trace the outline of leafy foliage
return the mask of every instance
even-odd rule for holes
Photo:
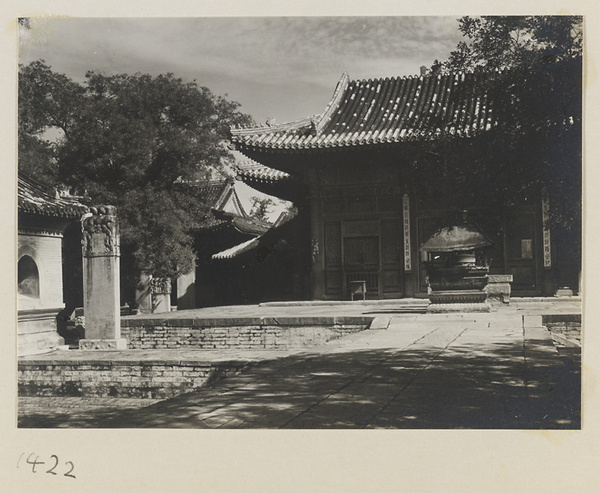
[[[275,204],[273,200],[267,197],[262,198],[257,196],[251,198],[253,201],[253,207],[250,214],[253,217],[260,220],[267,220],[271,207]]]
[[[144,269],[161,278],[190,270],[194,256],[191,233],[203,219],[207,210],[193,183],[205,180],[231,158],[226,143],[231,124],[250,124],[250,117],[239,112],[239,104],[215,95],[207,88],[171,75],[124,74],[108,75],[88,71],[84,84],[78,84],[62,74],[56,73],[41,60],[19,68],[19,166],[54,184],[63,184],[79,194],[86,194],[93,204],[105,203],[117,206],[120,221],[123,256],[135,262],[135,270]]]
[[[572,247],[573,255],[579,256],[581,237],[582,50],[583,18],[576,16],[505,16],[473,18],[468,16],[459,19],[459,28],[465,38],[444,63],[436,60],[430,69],[431,74],[455,72],[475,72],[481,75],[479,87],[472,88],[476,94],[493,102],[496,128],[478,143],[479,148],[489,149],[486,154],[470,152],[470,143],[453,144],[444,142],[425,151],[440,158],[423,160],[437,167],[437,173],[454,165],[447,173],[450,177],[447,182],[433,184],[441,189],[458,186],[465,191],[458,200],[486,205],[492,214],[547,192],[551,205],[549,226]]]
[[[465,38],[450,55],[448,61],[441,63],[437,61],[433,64],[438,70],[444,68],[452,71],[482,68],[488,71],[529,67],[531,70],[538,63],[553,63],[581,56],[583,45],[582,17],[578,16],[486,16],[475,18],[466,16],[459,19],[459,29]]]

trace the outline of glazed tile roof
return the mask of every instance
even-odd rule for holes
[[[280,125],[249,128],[231,128],[232,140],[239,149],[284,150],[326,148],[433,139],[443,135],[470,137],[488,130],[494,126],[494,115],[486,94],[478,90],[481,74],[461,73],[457,74],[403,77],[368,80],[350,80],[347,74],[343,75],[336,88],[333,97],[322,115]]]
[[[217,230],[232,225],[234,229],[242,233],[257,236],[267,231],[270,227],[269,223],[248,216],[241,203],[231,179],[225,179],[208,182],[197,186],[198,194],[204,198],[206,204],[210,209],[202,223],[201,229]]]
[[[239,177],[243,179],[244,181],[268,183],[273,183],[289,179],[292,177],[288,173],[268,167],[250,159],[246,159],[237,163],[236,164],[236,171]]]
[[[271,224],[265,221],[264,221],[249,217],[244,217],[227,214],[233,219],[231,219],[234,226],[237,230],[243,233],[260,235],[264,233],[270,229]]]
[[[251,250],[259,244],[259,237],[251,238],[251,239],[220,252],[216,253],[212,255],[212,259],[216,260],[229,259],[233,258],[247,251]]]
[[[270,240],[277,239],[280,237],[281,233],[280,227],[288,223],[298,215],[296,210],[282,212],[276,221],[268,230],[264,231],[258,236],[227,249],[212,255],[212,259],[221,260],[234,258],[247,252],[254,249],[263,243]]]
[[[225,192],[229,185],[229,182],[226,180],[216,180],[213,181],[197,185],[198,194],[204,198],[207,205],[212,206],[216,204]]]
[[[77,200],[77,198],[69,196],[60,196],[57,191],[52,191],[32,178],[19,171],[18,180],[18,212],[47,216],[61,217],[66,218],[79,218],[88,211],[88,207]]]
[[[204,200],[209,210],[202,223],[202,229],[214,229],[222,225],[231,223],[233,217],[240,216],[244,218],[248,216],[242,206],[231,179],[221,179],[195,185],[197,192]],[[233,210],[235,214],[224,215],[226,208]]]

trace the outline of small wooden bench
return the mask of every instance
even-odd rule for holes
[[[351,300],[354,301],[354,296],[362,294],[362,301],[366,300],[366,280],[357,280],[355,281],[349,281],[350,292],[351,296]]]

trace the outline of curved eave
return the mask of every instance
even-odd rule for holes
[[[248,151],[258,153],[285,153],[330,151],[348,149],[364,149],[382,146],[390,146],[407,143],[439,141],[445,139],[458,139],[473,138],[484,134],[494,128],[490,126],[484,130],[474,131],[453,129],[444,133],[438,130],[426,133],[417,131],[396,131],[379,134],[373,134],[368,137],[366,133],[350,138],[337,138],[322,142],[309,142],[290,145],[284,147],[275,145],[258,145],[252,142],[240,141],[232,141],[240,152]]]
[[[89,210],[87,206],[72,206],[50,205],[39,206],[34,204],[18,204],[18,214],[27,214],[45,217],[54,217],[64,219],[71,219],[75,220],[80,218]]]

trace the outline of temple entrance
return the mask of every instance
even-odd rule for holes
[[[367,237],[354,237],[344,238],[344,267],[345,283],[346,289],[352,281],[366,281],[367,296],[370,297],[378,298],[380,294],[379,273],[380,268],[379,249],[379,236],[371,236]]]
[[[506,227],[505,246],[506,255],[505,258],[505,268],[506,272],[513,275],[512,289],[521,295],[535,295],[538,291],[538,286],[536,262],[536,242],[535,213],[523,213],[518,215],[508,218]]]
[[[324,230],[325,274],[326,295],[331,299],[350,299],[350,283],[363,280],[366,284],[366,296],[371,299],[384,298],[398,298],[402,296],[402,251],[401,224],[399,218],[362,221],[336,221],[326,222]]]

